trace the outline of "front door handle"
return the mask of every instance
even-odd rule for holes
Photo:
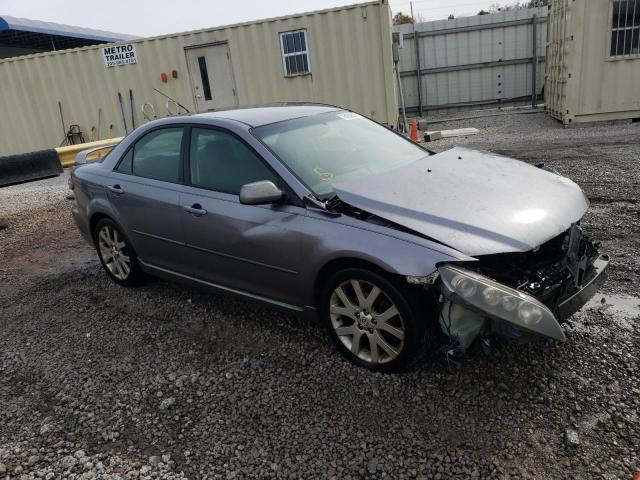
[[[108,188],[111,192],[119,195],[124,193],[124,190],[119,186],[121,185],[115,184],[117,185],[109,186],[108,187]]]
[[[186,205],[183,206],[183,209],[189,213],[194,215],[195,216],[202,216],[208,213],[207,210],[203,209],[200,204],[196,203],[194,203],[194,204],[190,206]]]

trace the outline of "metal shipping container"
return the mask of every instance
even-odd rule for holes
[[[410,111],[416,111],[420,102],[424,111],[432,111],[487,107],[531,102],[540,95],[544,84],[547,8],[521,9],[490,14],[396,26],[393,31],[402,33],[403,41],[399,65],[405,102]],[[536,69],[534,95],[533,82],[533,72],[534,64]],[[413,31],[414,27],[418,41],[417,53]],[[418,82],[418,62],[420,73],[420,82]]]
[[[545,87],[545,101],[547,112],[565,124],[582,122],[640,117],[640,0],[553,0],[549,8],[549,19],[547,55],[547,75]]]
[[[62,104],[66,130],[72,124],[79,124],[87,141],[94,130],[94,139],[108,137],[111,124],[113,137],[124,134],[117,92],[123,95],[127,125],[131,129],[130,89],[134,93],[136,126],[144,121],[140,108],[143,103],[150,103],[159,117],[167,116],[167,99],[153,90],[156,88],[195,112],[239,106],[262,105],[277,102],[311,101],[343,106],[392,126],[396,124],[398,112],[393,72],[391,14],[387,0],[380,0],[361,4],[190,32],[104,45],[19,57],[0,61],[0,155],[15,154],[59,146],[64,137],[58,103]],[[177,110],[175,104],[169,103],[171,113]],[[126,64],[106,66],[118,62]]]

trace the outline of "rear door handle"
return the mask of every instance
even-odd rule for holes
[[[195,216],[202,216],[208,213],[207,210],[203,209],[200,204],[196,203],[194,203],[194,204],[190,206],[186,205],[183,206],[183,209],[189,213],[194,215]]]
[[[120,187],[121,186],[117,184],[115,185],[106,187],[110,190],[110,191],[116,194],[123,194],[124,192],[124,190]]]

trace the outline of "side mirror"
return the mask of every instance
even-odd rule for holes
[[[284,192],[278,188],[272,181],[264,180],[243,185],[241,189],[239,197],[242,204],[249,205],[254,205],[271,204],[279,202],[284,197]]]

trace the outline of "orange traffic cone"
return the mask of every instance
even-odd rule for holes
[[[410,133],[410,137],[412,141],[418,142],[419,141],[418,134],[418,123],[416,118],[413,118],[411,124]]]

